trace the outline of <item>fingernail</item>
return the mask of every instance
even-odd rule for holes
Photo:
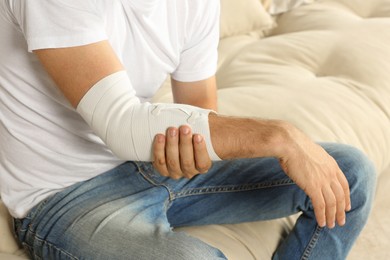
[[[184,135],[188,135],[190,133],[190,129],[188,127],[184,127],[183,129],[182,127],[182,132]]]
[[[344,226],[346,222],[345,218],[344,220],[343,218],[340,223],[339,222],[340,226]]]
[[[203,137],[200,135],[195,135],[195,139],[196,143],[200,143],[199,144],[203,142]]]
[[[172,137],[176,137],[177,135],[177,129],[170,129],[170,136]]]
[[[162,135],[157,135],[156,138],[158,143],[164,143],[165,141],[165,137]]]

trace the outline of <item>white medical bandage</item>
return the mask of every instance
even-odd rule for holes
[[[120,71],[109,76],[103,79],[96,84],[84,95],[77,108],[78,112],[90,126],[95,133],[101,138],[118,158],[130,161],[153,161],[153,155],[152,147],[155,136],[160,133],[166,134],[166,130],[170,127],[179,127],[183,125],[189,125],[192,129],[193,133],[200,134],[204,137],[210,158],[215,161],[221,160],[214,151],[211,141],[208,119],[208,114],[213,111],[187,105],[177,104],[161,104],[141,103],[132,87],[128,76],[125,71]]]

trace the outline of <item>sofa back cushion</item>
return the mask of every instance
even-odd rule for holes
[[[232,36],[246,34],[253,31],[259,31],[271,28],[274,23],[271,17],[267,12],[262,4],[263,2],[265,6],[269,6],[271,0],[221,0],[221,9],[220,32],[220,38],[224,38]]]
[[[273,15],[281,14],[282,13],[287,12],[295,8],[301,6],[299,5],[308,4],[313,2],[316,0],[270,0],[270,2],[268,5],[267,10]],[[267,0],[263,0],[261,1],[265,1]]]

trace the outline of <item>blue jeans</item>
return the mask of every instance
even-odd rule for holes
[[[369,214],[373,197],[376,177],[374,167],[361,152],[349,146],[332,144],[322,144],[329,154],[335,158],[348,179],[351,191],[352,209],[347,215],[346,226],[333,229],[321,228],[317,225],[310,200],[303,191],[292,182],[281,169],[277,160],[273,158],[247,159],[216,162],[207,174],[188,179],[174,180],[160,176],[150,163],[139,163],[129,162],[87,181],[72,186],[43,201],[32,210],[25,219],[15,219],[15,227],[18,238],[28,250],[34,259],[146,259],[192,260],[211,259],[226,259],[222,252],[205,243],[182,232],[173,232],[171,227],[235,223],[279,218],[302,212],[294,228],[274,254],[273,259],[345,259],[354,242],[365,224]]]

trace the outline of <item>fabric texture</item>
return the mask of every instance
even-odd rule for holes
[[[221,0],[221,6],[220,29],[220,37],[222,38],[249,33],[253,31],[260,31],[268,29],[272,27],[274,23],[270,15],[266,11],[261,3],[257,0],[246,0],[242,1],[230,0]],[[241,19],[237,19],[238,16]]]
[[[269,5],[268,10],[270,14],[275,15],[290,11],[291,10],[300,6],[304,4],[307,4],[312,3],[317,0],[273,0],[272,3],[268,3]]]

